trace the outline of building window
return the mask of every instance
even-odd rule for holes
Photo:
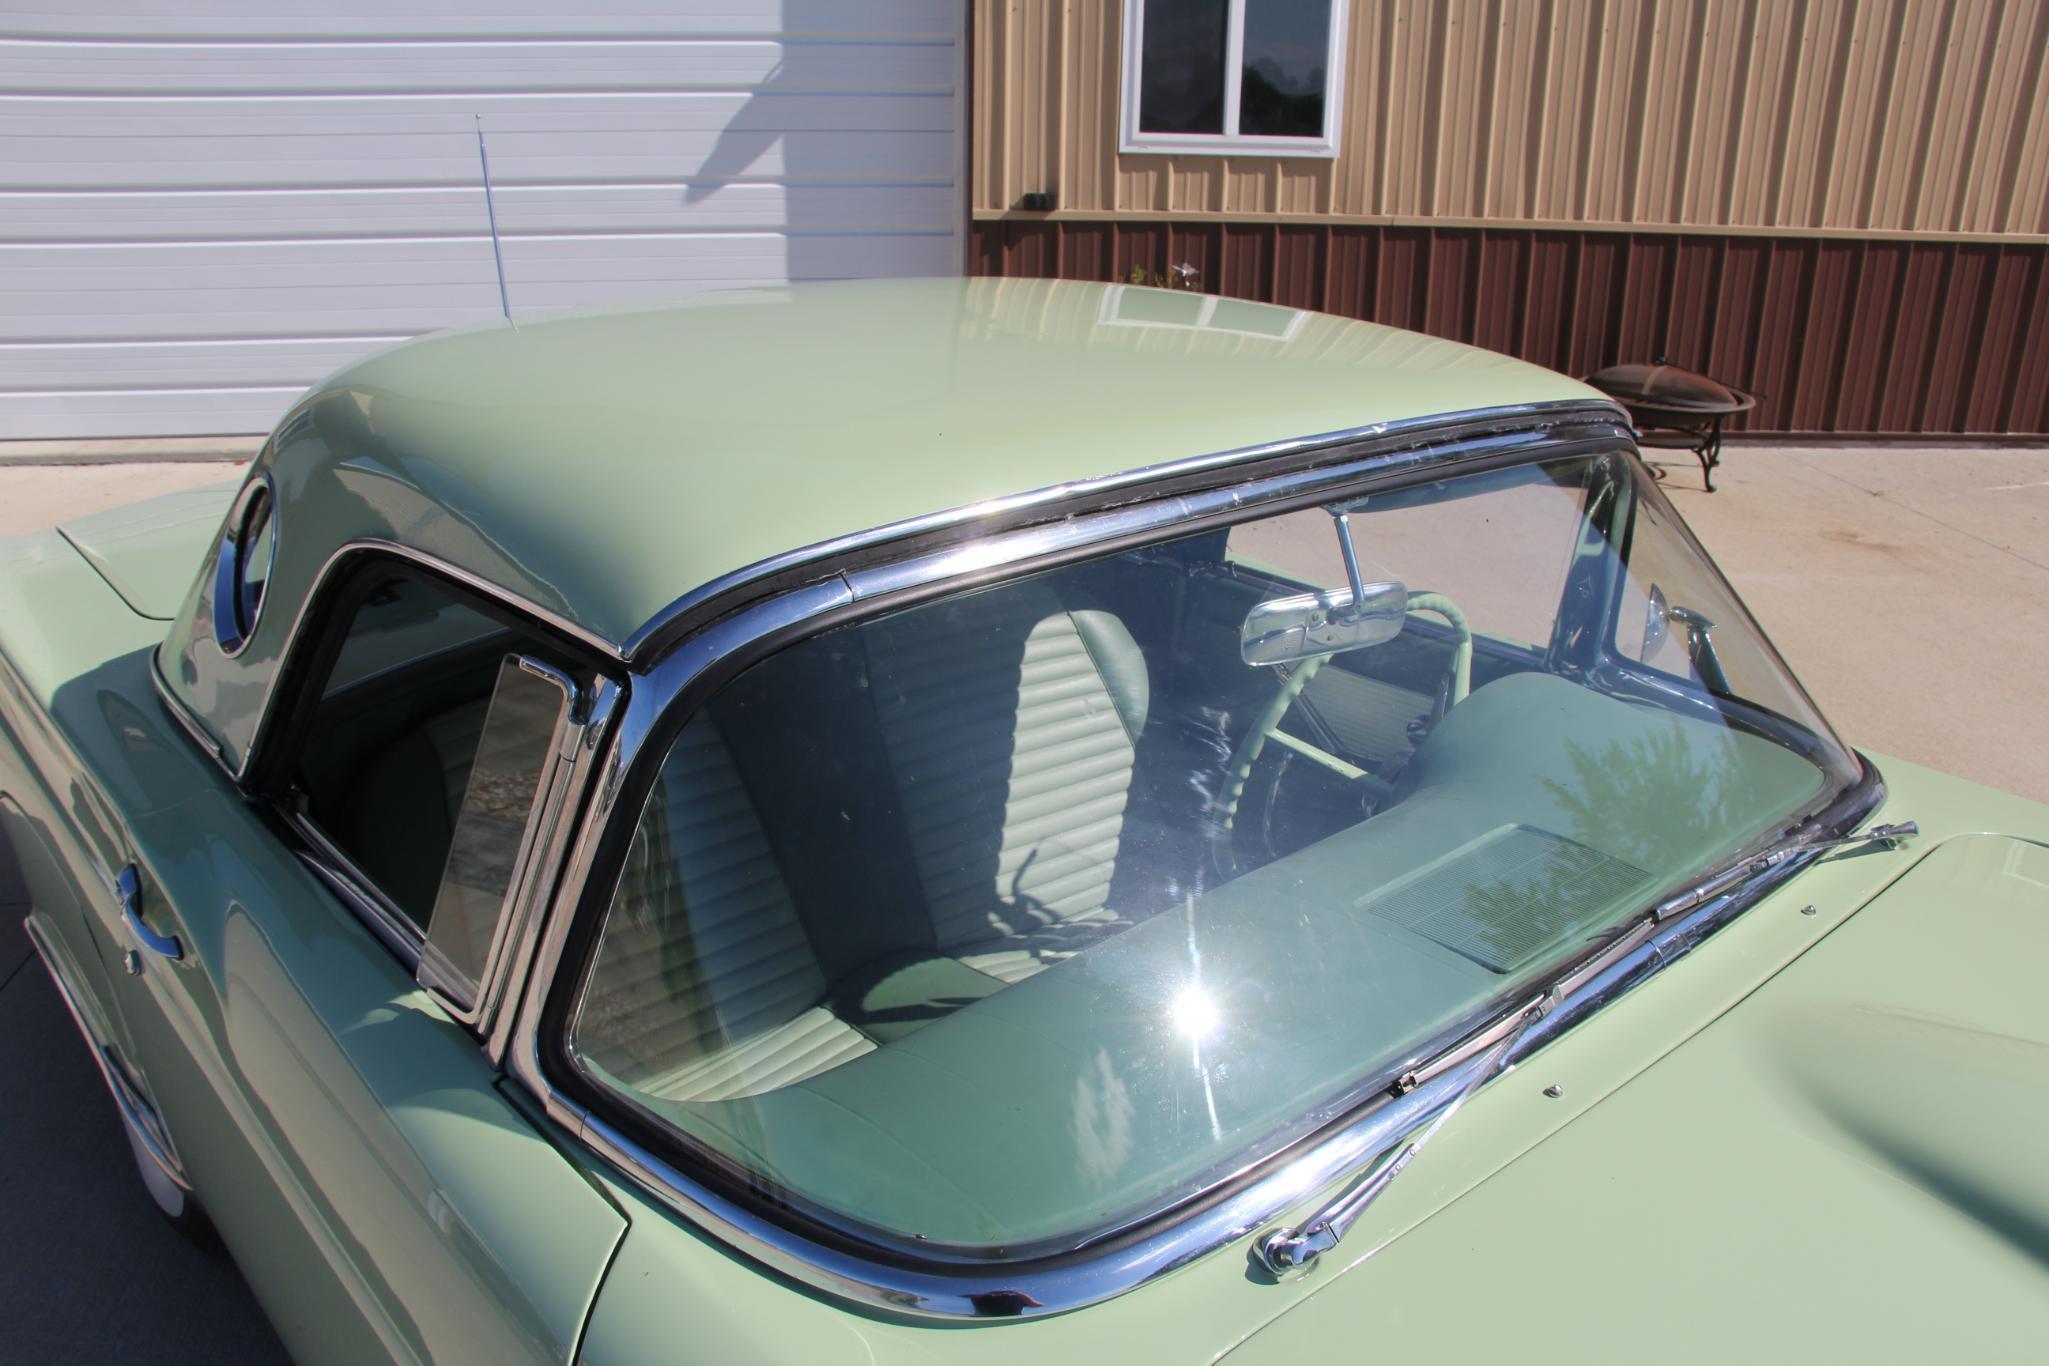
[[[1125,0],[1122,148],[1124,152],[1330,156],[1336,152],[1346,5],[1342,0]]]

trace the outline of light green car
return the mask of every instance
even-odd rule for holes
[[[0,818],[31,883],[30,932],[121,1108],[148,1190],[171,1218],[215,1227],[301,1362],[980,1362],[1448,1360],[2041,1360],[2049,1316],[2049,810],[1843,745],[1650,480],[1619,410],[1571,380],[1449,342],[1299,311],[1138,287],[981,280],[810,285],[482,328],[401,345],[327,380],[285,418],[238,490],[179,495],[0,543]],[[1817,601],[1870,641],[1883,668],[1883,624]]]

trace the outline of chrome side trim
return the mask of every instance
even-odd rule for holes
[[[1365,443],[1409,445],[1419,434],[1478,435],[1488,423],[1503,429],[1529,430],[1568,418],[1617,422],[1624,431],[1632,430],[1626,411],[1609,399],[1591,397],[1477,409],[1357,427],[1170,461],[970,504],[888,524],[785,552],[716,578],[671,602],[623,642],[623,656],[638,665],[649,648],[700,609],[753,583],[908,538],[970,526],[997,532],[1033,514],[1049,514],[1057,504],[1080,501],[1148,484],[1230,469],[1239,466],[1329,448],[1335,459],[1362,453],[1349,449]]]
[[[80,1034],[86,1042],[122,1118],[152,1162],[168,1180],[189,1193],[192,1187],[183,1170],[169,1135],[155,1109],[130,1080],[110,1045],[99,1037],[88,1021],[77,993],[58,965],[58,955],[31,916],[22,921],[34,948]]]
[[[550,1080],[541,1050],[542,1017],[563,970],[574,918],[606,829],[631,814],[620,809],[626,778],[681,695],[726,661],[797,634],[915,597],[1027,572],[1040,563],[1206,520],[1217,525],[1294,501],[1310,502],[1334,487],[1413,482],[1476,460],[1535,461],[1572,449],[1542,425],[1446,444],[1367,452],[1254,482],[1130,504],[841,573],[747,605],[679,641],[641,674],[591,780],[595,795],[578,826],[503,1064],[558,1122],[662,1202],[711,1236],[802,1283],[880,1311],[937,1320],[1035,1316],[1062,1312],[1113,1298],[1245,1236],[1393,1150],[1456,1095],[1488,1045],[1475,1039],[1424,1067],[1413,1063],[1361,1109],[1356,1096],[1306,1119],[1324,1127],[1187,1208],[1058,1255],[999,1264],[919,1247],[881,1247],[859,1230],[826,1228],[829,1238],[814,1237],[729,1198],[589,1110]],[[1674,921],[1639,920],[1555,979],[1559,1005],[1515,1042],[1507,1067],[1671,963],[1814,859],[1806,850]],[[1852,827],[1883,799],[1883,785],[1867,765],[1864,778],[1811,824],[1818,833]],[[1595,419],[1586,435],[1628,446],[1627,432],[1604,425],[1614,414],[1592,405],[1569,405]]]
[[[412,971],[416,971],[424,949],[424,939],[416,925],[372,889],[373,884],[315,823],[297,812],[282,812],[280,817],[304,846],[293,852],[336,893],[337,897]]]

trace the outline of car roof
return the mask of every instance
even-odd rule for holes
[[[377,354],[330,377],[308,407],[352,407],[375,439],[328,445],[336,459],[419,488],[432,509],[392,509],[394,523],[426,524],[438,509],[468,530],[422,547],[613,642],[625,641],[670,603],[704,584],[790,550],[988,500],[1227,451],[1442,413],[1602,396],[1543,368],[1443,339],[1292,309],[1159,289],[1016,278],[833,282],[702,294],[678,301],[519,320],[422,338]]]

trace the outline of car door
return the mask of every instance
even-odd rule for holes
[[[430,581],[412,574],[356,593],[357,613],[335,618],[336,638],[316,643],[329,663],[308,686],[307,724],[281,730],[299,752],[279,768],[304,784],[253,795],[194,763],[194,799],[133,823],[147,920],[176,953],[144,951],[143,997],[130,1021],[189,1180],[295,1357],[301,1361],[566,1362],[625,1221],[543,1133],[487,1057],[474,1006],[444,971],[433,990],[420,985],[424,936],[408,939],[405,903],[379,886],[399,873],[389,859],[357,858],[365,832],[382,831],[386,846],[432,856],[414,837],[429,803],[408,800],[466,788],[468,774],[391,771],[377,781],[391,807],[345,822],[326,786],[352,746],[366,770],[378,754],[408,749],[421,702],[473,708],[451,679],[483,676],[466,665],[481,657],[522,641],[515,626],[470,610]],[[322,731],[317,721],[339,696],[362,712],[356,732]]]

